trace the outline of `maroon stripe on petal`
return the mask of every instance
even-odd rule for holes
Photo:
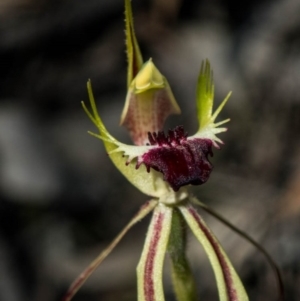
[[[227,294],[230,301],[238,301],[238,298],[236,290],[234,286],[233,280],[231,275],[230,268],[222,252],[218,243],[206,226],[203,223],[195,209],[189,207],[189,211],[192,215],[196,221],[199,227],[204,233],[211,244],[217,256],[221,266],[224,277],[227,290]]]
[[[154,277],[153,272],[154,270],[155,258],[160,237],[162,228],[162,224],[164,216],[164,213],[160,213],[155,217],[155,221],[153,235],[150,245],[150,246],[145,265],[144,280],[144,289],[145,297],[146,301],[154,301],[155,299],[154,284]]]

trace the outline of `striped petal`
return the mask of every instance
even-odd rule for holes
[[[144,247],[137,269],[138,293],[138,301],[165,301],[164,295],[162,275],[163,271],[163,265],[168,243],[171,228],[172,212],[173,209],[162,204],[159,204],[155,210],[148,230]]]
[[[127,225],[111,243],[90,265],[86,268],[72,284],[69,289],[64,298],[63,301],[70,301],[76,293],[85,282],[90,276],[117,245],[124,236],[130,229],[130,228],[142,219],[149,213],[152,211],[157,204],[157,201],[152,200],[148,202],[143,206],[142,206],[140,210]]]
[[[228,258],[217,239],[204,222],[195,209],[191,206],[183,206],[182,204],[179,208],[189,226],[196,237],[203,247],[209,259],[214,272],[219,293],[219,301],[249,301],[248,296],[240,279]]]

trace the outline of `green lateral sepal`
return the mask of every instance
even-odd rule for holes
[[[162,204],[158,204],[153,213],[150,225],[148,229],[144,246],[140,260],[137,269],[138,295],[138,301],[164,301],[163,280],[163,265],[171,229],[172,213],[173,209]]]
[[[207,226],[195,209],[190,205],[185,206],[181,205],[179,208],[184,218],[195,236],[205,250],[214,272],[217,284],[219,295],[219,301],[249,301],[248,297],[243,285],[239,277],[224,251],[217,239]]]

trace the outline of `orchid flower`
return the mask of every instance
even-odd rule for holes
[[[248,296],[239,277],[216,237],[205,223],[195,208],[196,203],[209,212],[208,207],[199,201],[188,191],[189,185],[201,185],[207,181],[213,168],[209,158],[212,154],[212,147],[218,148],[222,141],[216,135],[227,130],[220,126],[229,121],[228,119],[216,123],[217,117],[229,98],[230,93],[213,113],[214,89],[212,71],[208,60],[203,62],[200,71],[196,96],[197,114],[199,125],[197,132],[190,137],[180,125],[164,133],[163,128],[166,118],[171,114],[179,114],[180,110],[167,80],[156,67],[151,58],[144,63],[134,31],[132,13],[130,0],[125,0],[126,43],[128,60],[127,93],[125,104],[121,117],[121,124],[127,128],[135,145],[128,145],[119,141],[110,134],[98,113],[90,81],[88,81],[87,86],[91,110],[82,102],[83,109],[100,132],[90,134],[102,140],[108,155],[116,167],[133,185],[150,198],[121,232],[111,243],[72,284],[64,300],[69,301],[86,280],[114,248],[131,227],[152,211],[153,213],[140,260],[137,267],[138,301],[164,301],[162,274],[165,255],[169,253],[171,261],[173,286],[178,301],[196,301],[196,285],[185,252],[185,224],[189,227],[204,249],[213,269],[217,285],[220,301],[247,301]],[[222,218],[210,211],[214,215],[222,221]]]

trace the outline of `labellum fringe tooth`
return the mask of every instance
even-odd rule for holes
[[[164,180],[168,182],[174,191],[178,191],[180,187],[188,184],[195,185],[199,185],[205,183],[208,179],[213,167],[208,159],[208,155],[212,155],[212,142],[210,139],[192,138],[188,138],[182,126],[178,126],[169,131],[166,137],[163,131],[156,133],[148,133],[149,143],[152,146],[158,146],[151,149],[139,158],[137,165],[137,169],[143,163],[149,172],[151,168],[162,173]]]

